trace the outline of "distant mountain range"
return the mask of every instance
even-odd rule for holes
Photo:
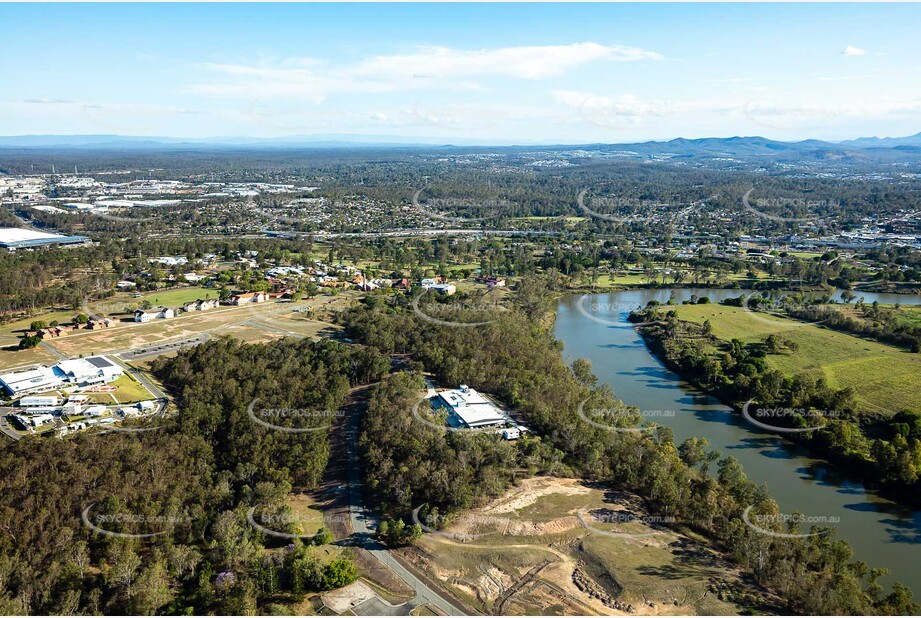
[[[841,142],[839,143],[842,145],[863,148],[886,148],[901,147],[905,146],[910,147],[921,147],[921,133],[905,137],[893,138],[889,137],[885,138],[873,137],[862,138]]]
[[[652,141],[628,144],[528,145],[482,145],[469,140],[439,141],[433,138],[380,136],[376,135],[306,135],[281,138],[252,138],[238,137],[195,139],[187,138],[104,135],[33,135],[0,137],[0,148],[15,149],[182,150],[223,149],[419,148],[433,149],[508,149],[514,151],[553,151],[578,149],[625,156],[683,158],[716,160],[737,158],[754,164],[760,161],[783,162],[823,161],[833,163],[881,163],[906,160],[921,161],[921,133],[907,137],[893,138],[868,137],[839,142],[830,142],[812,139],[794,142],[783,142],[760,137],[736,137],[691,139],[679,138],[667,141]]]

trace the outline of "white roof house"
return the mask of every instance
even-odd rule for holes
[[[471,428],[486,427],[504,424],[508,420],[504,413],[488,399],[474,389],[461,385],[457,390],[442,391],[432,403],[437,407],[443,407],[449,410],[449,424]]]

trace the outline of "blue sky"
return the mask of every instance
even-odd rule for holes
[[[921,5],[810,4],[475,4],[225,4],[4,4],[0,6],[0,135],[114,133],[187,137],[355,134],[495,143],[623,142],[682,137],[761,135],[778,139],[842,139],[871,135],[899,136],[921,132]]]

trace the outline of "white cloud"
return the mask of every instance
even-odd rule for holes
[[[863,80],[868,79],[871,77],[868,75],[842,75],[838,76],[818,76],[818,81],[844,81]]]
[[[743,114],[754,123],[773,129],[791,129],[812,130],[835,123],[840,120],[866,119],[909,118],[921,114],[921,99],[897,100],[887,100],[879,99],[851,101],[847,104],[800,101],[786,99],[772,98],[759,101],[749,100],[742,107]]]
[[[867,54],[867,50],[850,45],[847,45],[841,53],[844,56],[863,56]]]
[[[479,90],[483,86],[474,80],[481,78],[511,78],[523,80],[538,80],[565,75],[569,70],[597,61],[631,62],[663,59],[659,53],[628,46],[608,46],[590,42],[563,45],[505,47],[489,50],[459,50],[442,47],[422,47],[413,53],[375,56],[349,65],[334,67],[313,58],[290,59],[275,66],[256,66],[222,63],[208,63],[201,65],[207,71],[221,75],[224,79],[192,85],[190,91],[196,94],[253,98],[278,98],[303,99],[318,103],[333,93],[381,93],[407,89],[438,88],[449,90]]]
[[[744,77],[731,77],[729,78],[719,78],[707,80],[709,84],[710,83],[743,83],[751,81],[750,78]]]
[[[648,101],[629,94],[614,98],[567,90],[559,90],[552,93],[555,101],[576,111],[583,119],[595,124],[610,125],[625,125],[636,124],[649,117],[660,117],[672,114],[674,110],[672,106],[667,103],[659,101]]]
[[[560,76],[569,69],[598,60],[621,61],[662,60],[661,54],[633,47],[619,46],[607,46],[591,42],[566,45],[531,46],[508,47],[490,50],[464,51],[441,47],[422,47],[415,54],[377,56],[359,64],[354,71],[355,75],[397,79],[418,74],[443,78],[465,78],[494,75],[505,76],[521,79],[540,79]]]

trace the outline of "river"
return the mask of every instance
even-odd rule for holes
[[[569,296],[560,300],[554,334],[563,342],[566,362],[581,358],[589,359],[599,380],[611,384],[617,397],[650,413],[650,420],[671,427],[678,443],[691,436],[706,437],[713,448],[740,461],[751,481],[766,485],[784,514],[800,513],[833,522],[839,538],[846,539],[855,551],[855,558],[893,571],[883,582],[902,581],[921,597],[921,569],[916,568],[921,534],[921,511],[913,511],[870,492],[859,482],[843,477],[830,465],[808,457],[805,449],[750,425],[737,413],[684,381],[654,357],[626,318],[630,311],[654,299],[665,304],[672,296],[678,303],[695,295],[708,297],[713,302],[744,293],[738,290],[685,289],[633,290],[586,296]],[[921,297],[891,294],[856,293],[867,302],[921,304]],[[670,416],[659,411],[674,411]]]

